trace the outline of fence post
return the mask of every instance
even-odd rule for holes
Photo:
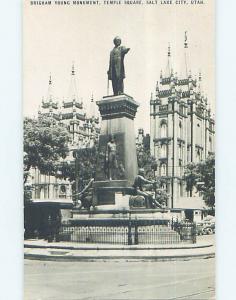
[[[196,223],[194,222],[192,226],[192,239],[193,243],[196,243]]]
[[[47,223],[47,227],[46,234],[48,242],[53,242],[53,234],[52,230],[53,232],[52,228],[53,224],[52,225],[53,221],[52,223],[52,217],[49,213]]]
[[[137,218],[136,216],[135,223],[135,231],[134,244],[137,245],[138,245],[138,225]]]
[[[132,231],[131,233],[132,228],[131,215],[131,213],[129,213],[129,217],[128,228],[128,245],[132,245]]]

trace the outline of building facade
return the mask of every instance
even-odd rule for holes
[[[202,89],[202,77],[200,73],[197,78],[192,76],[189,66],[187,37],[185,37],[183,62],[184,67],[179,74],[174,73],[171,63],[171,54],[170,47],[168,48],[167,67],[165,72],[161,71],[159,80],[156,85],[156,91],[155,96],[151,95],[150,106],[150,126],[151,130],[150,135],[150,142],[151,152],[157,160],[157,167],[156,176],[164,179],[165,184],[165,188],[170,195],[169,200],[168,207],[173,208],[178,208],[179,199],[189,197],[195,196],[186,191],[184,179],[184,174],[185,166],[189,163],[196,163],[206,159],[209,155],[214,153],[214,139],[215,131],[214,127],[215,123],[208,103],[208,99],[204,96]]]
[[[65,159],[61,159],[61,164],[75,164],[76,155],[76,151],[83,148],[91,148],[97,142],[100,130],[99,119],[95,102],[92,96],[89,102],[89,108],[86,112],[84,108],[83,102],[79,100],[77,88],[77,83],[74,65],[72,67],[69,91],[67,98],[62,100],[61,103],[54,98],[53,91],[53,83],[50,75],[48,87],[48,92],[46,98],[43,98],[38,113],[38,118],[45,116],[53,118],[56,122],[64,124],[67,128],[70,134],[69,153]],[[32,199],[47,199],[72,198],[72,187],[71,182],[67,179],[60,179],[54,176],[51,176],[47,174],[41,174],[38,169],[32,169],[30,179],[32,186]]]

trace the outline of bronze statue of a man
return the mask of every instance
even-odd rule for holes
[[[118,166],[117,165],[117,156],[116,158],[117,152],[117,146],[113,135],[111,135],[108,144],[107,142],[106,157],[106,168],[107,176],[109,180],[113,180],[116,179],[115,176],[116,171]]]
[[[121,38],[119,37],[115,37],[113,41],[115,46],[111,52],[110,51],[110,56],[109,69],[107,73],[108,75],[108,80],[112,81],[113,92],[115,96],[116,95],[123,94],[124,91],[123,80],[125,78],[124,59],[125,54],[131,49],[123,46],[121,46]]]

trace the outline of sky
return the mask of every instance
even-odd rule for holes
[[[167,63],[167,51],[169,43],[171,48],[171,59],[174,72],[180,73],[184,66],[184,34],[187,30],[189,50],[189,67],[193,75],[202,72],[202,88],[213,110],[215,109],[215,26],[213,1],[207,1],[202,5],[158,5],[154,6],[144,5],[116,5],[106,6],[102,4],[98,6],[41,6],[29,5],[30,1],[25,1],[23,24],[23,94],[24,101],[23,108],[25,116],[36,116],[43,96],[47,97],[48,82],[50,72],[52,77],[54,97],[60,102],[68,97],[72,62],[74,62],[76,73],[79,97],[88,108],[92,93],[96,101],[107,95],[107,74],[110,51],[113,47],[113,38],[117,35],[121,37],[123,45],[131,49],[125,58],[126,77],[124,81],[124,91],[135,99],[140,105],[135,122],[136,129],[142,127],[147,133],[149,129],[149,103],[151,92],[155,92],[155,84],[159,78],[161,69],[165,70]],[[113,92],[110,84],[110,94]]]

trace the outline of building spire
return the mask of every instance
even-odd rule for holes
[[[171,55],[171,52],[170,43],[168,45],[168,57],[172,56]]]
[[[51,72],[49,76],[48,90],[47,97],[47,101],[52,101],[52,79]]]
[[[71,75],[74,76],[75,75],[75,71],[74,62],[72,62],[72,70]]]
[[[151,91],[150,100],[151,101],[153,101],[153,93]]]
[[[198,78],[198,89],[199,95],[201,92],[202,80],[202,76],[201,71],[199,71]]]
[[[171,68],[172,70],[171,65],[171,50],[170,43],[168,44],[167,59],[167,63],[166,72],[165,76],[168,77],[172,76],[171,75]]]
[[[185,62],[184,60],[185,66],[185,75],[187,79],[188,75],[188,42],[187,31],[185,31],[184,40],[184,50],[185,48],[184,58]]]
[[[187,35],[187,31],[185,31],[184,43],[184,47],[185,49],[188,48],[188,44]]]
[[[75,73],[75,67],[74,62],[72,62],[71,75],[71,79],[69,89],[68,97],[68,101],[78,101],[78,94],[76,78]]]

